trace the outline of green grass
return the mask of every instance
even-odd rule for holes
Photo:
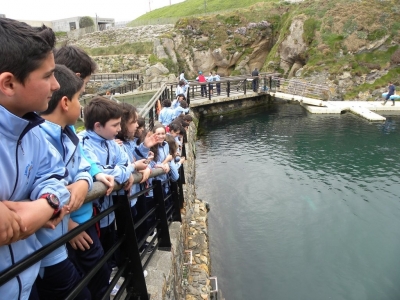
[[[154,51],[153,50],[154,47],[152,42],[139,42],[135,43],[126,43],[121,45],[104,47],[94,48],[88,48],[84,50],[90,55],[93,56],[110,55],[133,54],[139,55],[146,54],[150,54]]]
[[[226,12],[242,8],[246,8],[257,3],[265,2],[270,3],[279,3],[279,0],[223,0],[225,1],[217,0],[186,0],[186,1],[154,10],[146,14],[141,16],[127,25],[130,26],[135,26],[141,22],[149,20],[175,19],[183,17],[193,16],[197,16],[201,14],[214,14],[217,12]]]

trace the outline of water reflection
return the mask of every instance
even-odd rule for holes
[[[212,255],[212,273],[216,275],[227,299],[283,299],[400,299],[400,294],[400,254],[400,207],[399,194],[400,164],[396,154],[400,151],[400,138],[395,124],[400,120],[400,116],[388,116],[386,123],[370,123],[350,113],[339,115],[311,115],[298,105],[284,104],[221,118],[208,119],[203,124],[197,145],[197,175],[196,180],[198,197],[211,202],[210,223],[210,240]]]

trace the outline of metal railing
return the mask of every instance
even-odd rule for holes
[[[163,182],[154,179],[152,186],[128,197],[127,194],[112,196],[115,204],[88,221],[78,226],[63,236],[51,243],[41,248],[27,257],[0,273],[0,285],[4,284],[26,269],[39,261],[47,255],[96,223],[109,214],[115,211],[118,234],[118,239],[111,249],[107,251],[95,267],[82,278],[80,282],[65,299],[72,300],[82,291],[99,270],[116,251],[121,250],[121,262],[118,269],[102,299],[108,299],[113,288],[120,279],[124,277],[123,283],[114,299],[119,299],[125,292],[127,295],[126,299],[150,300],[145,281],[144,270],[149,263],[154,253],[148,254],[147,250],[155,243],[155,249],[166,251],[171,251],[171,242],[169,232],[169,225],[174,221],[181,221],[180,209],[183,208],[183,193],[182,184],[184,180],[180,177],[177,182]],[[152,190],[155,204],[138,222],[134,223],[129,200],[136,198],[140,201],[145,201],[145,194]],[[106,187],[101,183],[95,182],[93,187],[85,199],[85,203],[105,195]],[[155,216],[156,222],[154,226],[147,231],[141,240],[137,240],[136,231],[146,220],[150,216]],[[155,228],[158,231],[141,254],[139,250],[143,246],[150,234]],[[170,185],[170,195],[164,196],[163,187],[166,183]],[[162,169],[152,171],[152,177],[164,174]],[[139,182],[142,176],[135,173],[135,182]],[[120,190],[123,186],[117,186],[114,191]],[[172,205],[164,205],[168,200]],[[183,168],[180,173],[183,174]]]
[[[101,73],[103,74],[98,73],[96,74],[92,74],[90,80],[91,81],[110,81],[117,80],[136,81],[142,81],[144,76],[140,73]]]

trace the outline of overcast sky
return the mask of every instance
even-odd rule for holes
[[[102,0],[36,0],[3,0],[0,5],[0,14],[5,14],[7,18],[22,20],[37,20],[48,21],[78,16],[88,16],[95,17],[96,13],[98,17],[114,18],[116,22],[125,21],[130,21],[152,10],[172,4],[183,2],[184,0],[111,0],[106,1]]]

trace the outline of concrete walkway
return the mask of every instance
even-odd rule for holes
[[[392,101],[388,101],[386,105],[382,105],[383,99],[380,101],[326,101],[304,97],[302,96],[289,94],[278,92],[269,92],[270,95],[277,98],[292,101],[298,101],[308,112],[316,114],[340,114],[345,111],[349,111],[370,121],[384,121],[387,119],[378,113],[400,112],[400,103],[392,107]],[[256,93],[248,90],[245,96],[244,93],[237,93],[229,97],[223,96],[213,96],[211,100],[207,98],[198,98],[191,101],[191,107],[196,107],[218,103],[232,101],[240,99],[255,97],[269,93]]]

